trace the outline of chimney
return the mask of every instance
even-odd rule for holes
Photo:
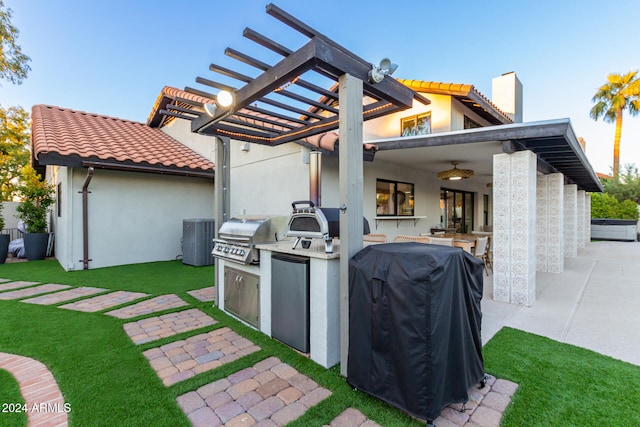
[[[584,153],[585,152],[586,154],[586,142],[583,137],[579,137],[578,140],[579,143]]]
[[[517,77],[515,72],[509,72],[492,79],[492,102],[495,105],[516,123],[522,123],[523,92],[523,88],[522,84]]]

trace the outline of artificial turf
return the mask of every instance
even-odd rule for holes
[[[58,382],[66,401],[71,404],[70,425],[187,426],[189,422],[175,402],[178,396],[251,365],[267,357],[275,356],[330,390],[332,395],[290,424],[295,427],[326,425],[346,408],[353,407],[381,425],[391,427],[419,426],[424,424],[370,396],[352,389],[339,373],[339,367],[326,370],[305,357],[234,319],[208,303],[200,302],[186,294],[187,290],[202,288],[213,285],[213,267],[189,267],[177,261],[126,266],[75,272],[64,272],[54,260],[0,265],[0,278],[146,292],[152,295],[174,293],[219,321],[216,325],[137,346],[124,333],[122,325],[132,320],[121,320],[99,313],[85,313],[12,301],[0,301],[0,351],[32,357],[46,364]],[[502,426],[542,425],[547,426],[640,425],[636,405],[640,400],[640,367],[621,362],[589,351],[516,330],[504,328],[483,349],[486,371],[494,376],[511,380],[520,385],[503,419]],[[262,348],[259,352],[165,388],[141,352],[148,349],[227,325]],[[0,370],[0,403],[19,397],[16,384],[5,371]],[[0,413],[0,425],[24,425],[24,418],[9,418]]]
[[[486,371],[500,378],[508,379],[520,384],[512,403],[505,412],[501,425],[506,427],[513,426],[622,426],[640,427],[640,413],[637,408],[640,401],[640,367],[611,358],[588,350],[510,328],[502,328],[485,346],[483,350]]]
[[[197,267],[183,264],[181,260],[136,264],[95,269],[65,272],[56,259],[55,260],[19,262],[0,265],[0,277],[13,280],[32,281],[44,283],[58,283],[76,286],[84,286],[101,287],[113,290],[125,290],[159,295],[169,293],[173,293],[213,286],[214,282],[213,266],[203,266]]]
[[[7,371],[0,369],[0,425],[5,426],[19,426],[26,425],[27,420],[25,402],[22,396],[17,382],[13,376]]]

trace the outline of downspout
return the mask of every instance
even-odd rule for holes
[[[88,173],[81,191],[78,193],[82,193],[82,213],[83,235],[83,259],[79,261],[83,263],[83,269],[86,270],[89,268],[89,261],[93,261],[89,258],[88,223],[88,195],[90,192],[88,188],[91,181],[94,173],[94,167],[88,167]]]

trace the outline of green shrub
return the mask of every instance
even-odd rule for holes
[[[591,196],[591,218],[610,218],[639,220],[639,213],[637,204],[631,200],[626,200],[619,202],[617,198],[610,194],[606,193],[593,193]]]

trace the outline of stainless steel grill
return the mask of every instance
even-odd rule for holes
[[[289,219],[286,232],[286,237],[296,237],[293,247],[294,250],[302,240],[304,248],[309,246],[305,244],[305,238],[307,242],[311,239],[322,239],[325,243],[325,253],[333,253],[333,238],[340,238],[340,212],[339,208],[328,208],[316,207],[312,201],[296,201],[292,203],[293,212]],[[370,231],[368,221],[363,217],[363,233],[367,235]]]
[[[241,216],[235,217],[223,223],[218,233],[218,238],[214,240],[214,247],[211,254],[216,257],[237,262],[243,264],[258,264],[260,259],[259,250],[254,247],[257,244],[275,241],[280,239],[286,223],[287,217],[283,216],[261,215],[252,215],[248,216]]]

